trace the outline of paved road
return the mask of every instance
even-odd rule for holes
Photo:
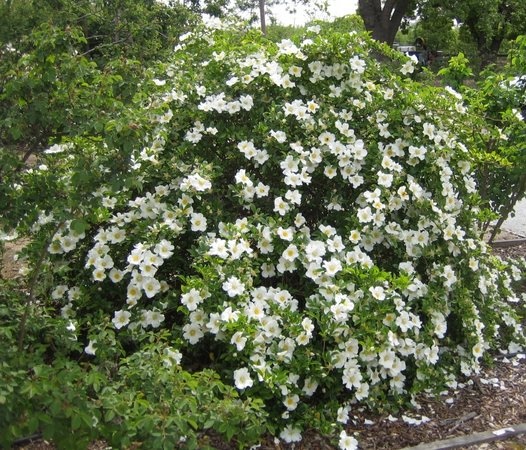
[[[521,237],[526,237],[526,199],[524,199],[518,203],[515,208],[515,216],[505,221],[501,229],[508,231]]]

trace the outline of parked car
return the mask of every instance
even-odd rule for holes
[[[428,50],[427,46],[422,38],[417,38],[414,45],[401,45],[394,43],[393,48],[410,56],[415,56],[421,66],[428,66],[430,61],[431,54]]]

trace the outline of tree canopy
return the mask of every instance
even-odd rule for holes
[[[26,38],[44,22],[62,29],[69,27],[79,27],[86,39],[83,47],[77,50],[90,54],[93,59],[102,64],[109,59],[119,56],[145,61],[159,58],[163,51],[172,48],[177,36],[193,25],[196,16],[194,11],[183,4],[173,2],[168,5],[152,0],[117,0],[113,1],[99,0],[11,0],[0,2],[0,44],[9,44],[23,53]]]
[[[478,59],[482,66],[495,62],[497,56],[502,52],[503,44],[507,41],[511,41],[526,33],[526,3],[520,0],[469,0],[461,2],[449,0],[439,2],[435,0],[430,0],[421,3],[418,13],[424,30],[431,30],[444,20],[448,20],[457,24],[460,39],[465,42],[471,43],[475,50],[474,56]]]

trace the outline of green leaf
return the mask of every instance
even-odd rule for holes
[[[89,223],[83,219],[74,219],[71,223],[70,228],[76,233],[81,234],[88,230],[89,228]]]
[[[109,422],[113,420],[115,416],[115,412],[112,410],[107,410],[105,414],[105,418],[106,422]]]
[[[208,429],[213,427],[215,423],[215,420],[213,419],[209,419],[204,423],[203,428]]]
[[[77,413],[73,415],[71,421],[71,425],[73,430],[76,430],[80,428],[82,422],[81,417],[78,413]]]
[[[196,421],[190,418],[188,418],[187,421],[190,426],[195,430],[197,430],[199,428],[198,425]]]
[[[29,433],[34,433],[39,427],[39,421],[37,417],[33,416],[31,417],[30,417],[27,423],[28,434]]]

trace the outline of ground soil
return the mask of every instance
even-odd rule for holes
[[[376,450],[394,450],[437,441],[456,436],[469,435],[476,432],[498,430],[526,422],[526,356],[520,354],[511,356],[495,355],[493,367],[487,367],[478,376],[462,380],[458,388],[446,393],[439,398],[429,397],[422,397],[418,399],[419,408],[401,413],[395,417],[387,415],[373,415],[364,410],[357,409],[351,412],[347,432],[355,435],[359,441],[361,449]],[[338,446],[318,434],[306,432],[301,443],[287,445],[275,442],[272,438],[268,438],[259,446],[259,450],[335,450]],[[526,434],[510,439],[458,448],[469,450],[526,450]],[[15,277],[19,271],[13,257],[24,243],[9,243],[3,257],[2,277]],[[505,258],[526,257],[526,242],[517,242],[512,246],[495,247],[494,252]],[[27,450],[50,450],[55,448],[51,443],[37,439],[18,447]],[[220,450],[232,450],[236,448],[233,444],[226,443],[215,435],[202,438]],[[408,424],[401,418],[404,414],[416,419],[427,417],[428,421],[419,425]],[[100,450],[108,448],[104,442],[95,442],[90,446],[90,450]],[[502,232],[496,240],[516,240],[517,236]]]
[[[2,262],[0,265],[0,277],[4,279],[13,279],[19,276],[19,271],[21,267],[21,263],[18,260],[18,253],[21,251],[28,241],[26,240],[19,240],[11,242],[6,242],[5,248],[3,252],[0,256],[2,256]]]

